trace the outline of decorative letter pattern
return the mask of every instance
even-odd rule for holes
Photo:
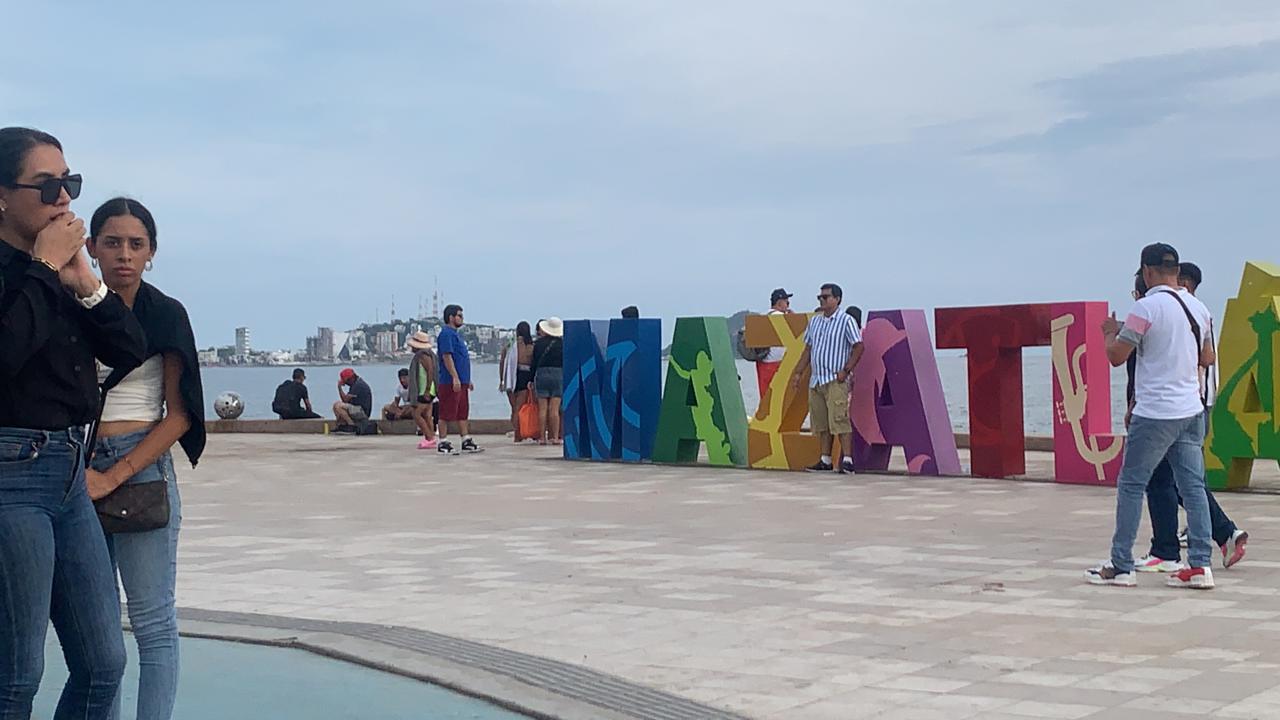
[[[1108,305],[1104,302],[1053,303],[1051,326],[1054,464],[1056,481],[1066,483],[1114,485],[1122,462],[1123,437],[1112,434],[1110,364],[1107,360],[1101,326],[1108,313]]]
[[[1025,474],[1025,441],[1023,409],[1022,347],[1050,345],[1051,304],[1026,304],[1020,305],[936,309],[937,348],[967,349],[970,420],[970,449],[971,473],[976,476],[997,478]]]
[[[786,352],[777,371],[761,399],[756,413],[749,421],[748,449],[750,468],[801,470],[816,461],[821,453],[817,436],[800,432],[808,412],[808,371],[804,374],[798,389],[792,385],[791,379],[805,348],[805,334],[810,315],[803,313],[767,315],[752,315],[745,318],[745,341],[749,347],[784,347]]]
[[[1254,458],[1280,459],[1280,419],[1276,412],[1280,404],[1280,386],[1276,383],[1280,356],[1280,265],[1249,261],[1245,267],[1238,297],[1229,299],[1222,327],[1218,355],[1221,386],[1211,414],[1210,431],[1206,441],[1206,480],[1214,489],[1248,487]]]
[[[747,421],[726,322],[723,317],[677,318],[653,457],[655,462],[678,463],[697,463],[700,445],[705,444],[709,463],[713,465],[745,466],[747,459]]]
[[[941,381],[924,312],[920,310],[870,311],[863,335],[864,353],[854,372],[850,414],[853,425],[853,460],[858,471],[883,471],[888,469],[892,446],[903,446],[909,473],[928,475],[960,475],[961,467]]]

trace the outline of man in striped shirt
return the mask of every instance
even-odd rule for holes
[[[840,434],[843,455],[839,470],[843,473],[852,473],[854,469],[851,455],[852,443],[852,428],[849,415],[849,379],[863,352],[861,335],[851,316],[840,311],[843,290],[836,284],[824,284],[818,297],[820,312],[811,319],[806,332],[806,347],[792,379],[793,385],[797,388],[805,371],[812,368],[809,390],[811,429],[821,440],[822,455],[819,462],[806,469],[816,472],[833,471],[833,435]]]

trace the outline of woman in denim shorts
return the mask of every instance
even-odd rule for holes
[[[539,444],[561,444],[561,405],[563,378],[563,322],[558,318],[552,317],[538,322],[537,329],[539,337],[534,343],[532,359],[533,380],[529,387],[538,400],[540,424]]]

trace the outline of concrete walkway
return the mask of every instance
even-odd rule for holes
[[[1137,589],[1095,588],[1081,582],[1082,570],[1107,555],[1114,506],[1112,490],[1028,482],[865,476],[858,477],[562,462],[549,450],[490,437],[483,455],[451,457],[416,451],[409,437],[215,435],[200,469],[180,471],[184,508],[178,603],[184,607],[411,626],[578,664],[756,718],[989,718],[1280,718],[1280,557],[1267,537],[1280,520],[1280,496],[1222,494],[1222,505],[1255,540],[1245,563],[1217,574],[1218,589],[1203,594],[1164,588],[1162,577],[1143,575]]]

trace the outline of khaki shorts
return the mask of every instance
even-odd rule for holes
[[[852,429],[849,414],[849,387],[847,383],[833,381],[809,389],[809,399],[811,431],[816,434],[827,433],[839,435],[851,433]]]
[[[354,422],[362,422],[369,419],[363,408],[354,404],[344,403],[343,406]]]

